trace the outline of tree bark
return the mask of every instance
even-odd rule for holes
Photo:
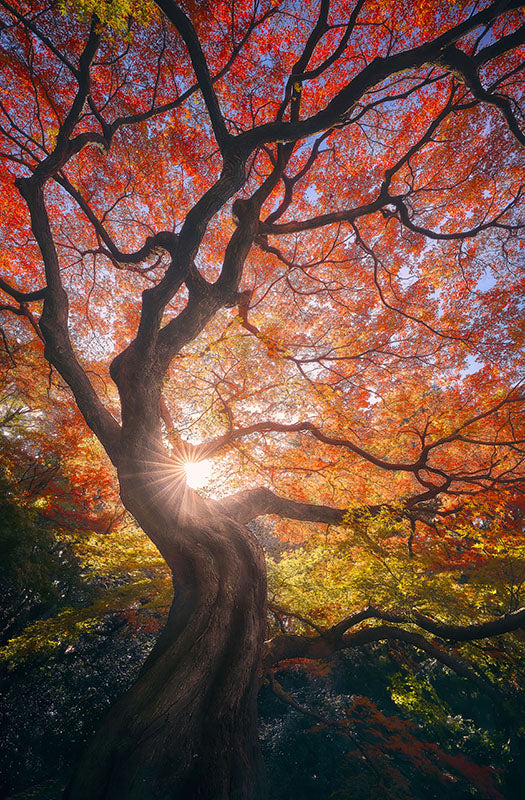
[[[223,513],[215,502],[204,500],[189,489],[172,461],[157,450],[150,450],[150,458],[130,459],[120,465],[121,492],[124,503],[164,556],[173,573],[175,593],[167,624],[135,683],[110,712],[91,743],[65,795],[68,800],[237,800],[249,800],[260,797],[256,707],[266,620],[266,575],[263,551],[250,531]]]

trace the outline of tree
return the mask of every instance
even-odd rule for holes
[[[425,602],[369,605],[305,632],[280,610],[281,630],[266,643],[266,571],[263,549],[246,524],[262,515],[338,527],[349,537],[368,536],[367,524],[406,544],[409,560],[447,534],[460,550],[475,553],[476,538],[507,520],[506,535],[518,537],[524,444],[518,415],[523,396],[516,378],[523,339],[519,303],[520,157],[525,138],[520,126],[522,48],[525,30],[519,2],[466,4],[358,1],[354,3],[177,3],[20,3],[1,0],[5,74],[2,95],[4,249],[0,287],[8,299],[0,308],[13,319],[1,329],[5,352],[33,334],[49,363],[71,389],[80,413],[116,468],[122,501],[160,552],[174,575],[174,601],[165,627],[135,684],[113,709],[94,739],[66,794],[68,798],[251,798],[259,792],[255,701],[263,670],[288,658],[317,659],[370,641],[401,640],[478,683],[484,680],[453,650],[454,645],[518,629],[525,617],[514,601],[481,605],[480,620],[439,621],[425,614]],[[186,484],[185,463],[219,461],[215,498],[198,493]]]

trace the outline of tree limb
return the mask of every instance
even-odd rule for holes
[[[89,69],[98,46],[100,37],[96,30],[97,22],[95,17],[92,21],[89,37],[80,58],[77,78],[78,89],[71,107],[58,133],[54,149],[35,169],[31,176],[19,178],[14,182],[29,208],[33,234],[41,252],[46,278],[46,285],[43,309],[39,326],[46,343],[45,353],[47,358],[57,369],[72,390],[80,410],[89,426],[101,441],[111,459],[115,462],[119,446],[120,426],[100,401],[86,373],[81,366],[73,349],[68,328],[68,298],[62,283],[59,261],[44,200],[44,184],[71,156],[71,141],[69,137],[77,123],[90,89]]]
[[[229,147],[232,138],[227,130],[213,86],[211,78],[203,51],[193,25],[190,20],[173,0],[156,0],[156,2],[181,35],[186,45],[198,83],[206,105],[216,140],[222,153]]]
[[[0,288],[18,302],[23,303],[31,302],[45,299],[47,289],[45,288],[27,292],[23,292],[12,286],[0,277]]]
[[[329,102],[325,108],[308,118],[292,122],[269,122],[239,135],[235,139],[237,147],[242,151],[248,153],[265,143],[274,141],[289,142],[315,135],[323,131],[345,123],[349,114],[357,102],[372,88],[392,75],[428,64],[440,63],[443,53],[465,35],[480,26],[490,23],[503,14],[522,5],[520,0],[514,0],[508,3],[494,2],[489,6],[460,23],[433,40],[408,50],[384,57],[377,57],[357,75]]]
[[[253,489],[243,490],[220,501],[221,509],[227,514],[240,522],[245,523],[259,516],[270,514],[274,514],[285,518],[331,524],[341,524],[347,509],[338,509],[327,506],[304,503],[282,497],[264,487]]]
[[[525,628],[525,607],[488,622],[467,625],[452,625],[436,622],[417,612],[409,614],[390,612],[370,607],[353,614],[315,636],[292,634],[279,634],[268,642],[265,663],[269,667],[285,660],[300,658],[317,660],[327,658],[342,650],[376,642],[396,640],[405,642],[426,653],[454,671],[459,675],[472,681],[483,691],[491,695],[497,696],[490,684],[475,671],[470,664],[438,643],[429,641],[422,634],[393,625],[380,625],[362,628],[354,633],[347,630],[368,619],[381,619],[389,622],[411,624],[434,634],[449,643],[478,640]]]

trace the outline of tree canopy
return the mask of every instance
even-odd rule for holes
[[[99,537],[76,543],[78,555],[99,569],[140,578],[127,598],[133,605],[143,576],[169,565],[176,594],[168,622],[136,686],[97,738],[68,797],[133,797],[124,756],[118,769],[82,789],[102,751],[110,759],[118,729],[141,741],[153,720],[180,731],[183,708],[194,708],[171,782],[183,796],[220,797],[253,797],[257,771],[226,759],[220,736],[251,765],[255,748],[247,743],[259,680],[293,658],[317,661],[370,644],[393,641],[449,668],[492,697],[516,687],[520,644],[512,632],[524,627],[523,462],[523,128],[524,11],[521,3],[378,0],[187,2],[0,1],[2,74],[0,84],[2,250],[0,254],[2,414],[11,479],[46,488],[42,504],[71,530],[88,516]],[[136,786],[151,785],[151,798],[172,796],[151,778],[153,757],[146,747]],[[131,529],[117,498],[117,478],[123,504],[160,552],[162,559]],[[194,677],[191,699],[159,683],[159,670],[181,684]],[[165,733],[154,759],[168,758],[170,734]],[[169,724],[164,713],[168,696],[178,697]],[[202,774],[192,766],[193,750],[201,754]],[[268,594],[261,545],[268,552]],[[122,584],[113,599],[124,604]]]

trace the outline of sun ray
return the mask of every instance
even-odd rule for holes
[[[188,486],[193,489],[198,489],[204,487],[210,479],[212,466],[211,460],[206,459],[198,462],[189,461],[184,464],[184,469]]]

